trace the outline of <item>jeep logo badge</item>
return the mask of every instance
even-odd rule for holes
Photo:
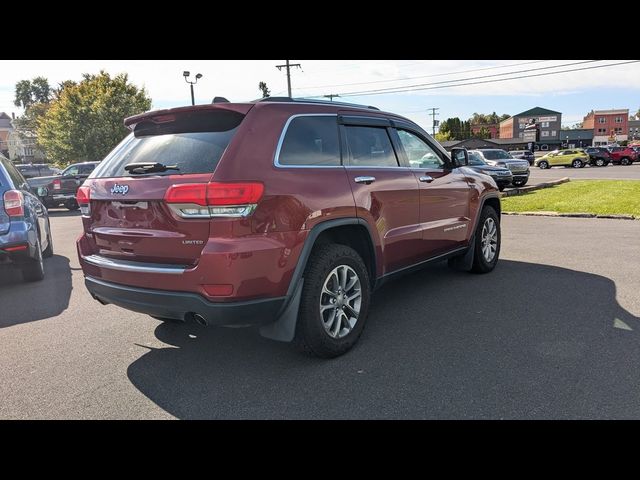
[[[127,185],[120,185],[116,183],[112,187],[110,191],[113,194],[118,194],[125,195],[127,194],[129,190],[129,186]]]

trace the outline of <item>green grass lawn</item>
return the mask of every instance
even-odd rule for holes
[[[640,217],[640,180],[574,180],[554,187],[534,191],[517,196],[502,198],[502,210],[506,212],[551,211],[562,213],[624,214],[630,214]]]

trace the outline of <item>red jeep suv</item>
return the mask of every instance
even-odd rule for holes
[[[149,112],[125,119],[125,124],[132,132],[97,167],[76,194],[85,230],[76,243],[88,290],[102,304],[110,303],[163,320],[193,320],[206,325],[261,325],[260,334],[276,340],[293,341],[313,356],[334,357],[350,349],[363,331],[372,292],[386,281],[435,260],[447,259],[453,268],[483,273],[493,270],[500,252],[500,202],[496,185],[490,177],[467,168],[467,150],[455,149],[451,156],[418,125],[400,116],[364,106],[285,97],[242,103],[224,102]]]

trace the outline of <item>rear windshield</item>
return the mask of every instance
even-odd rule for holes
[[[197,112],[179,115],[175,118],[169,115],[164,116],[162,124],[147,121],[137,124],[133,133],[126,137],[99,165],[91,174],[90,178],[134,176],[138,177],[143,175],[126,172],[125,166],[132,163],[159,163],[169,166],[176,166],[178,170],[170,170],[148,174],[149,175],[167,175],[205,173],[212,173],[245,116],[236,112],[223,110],[214,112]]]

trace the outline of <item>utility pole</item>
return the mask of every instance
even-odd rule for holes
[[[288,96],[291,97],[292,95],[291,86],[290,69],[293,67],[301,68],[301,64],[290,64],[290,60],[286,60],[286,64],[284,65],[277,65],[278,70],[282,70],[282,68],[286,68],[287,78],[288,92]]]
[[[435,111],[439,110],[439,106],[438,108],[432,107],[430,107],[426,109],[431,111],[432,112],[428,114],[432,116],[432,135],[435,136],[435,127],[438,126],[439,122],[435,117],[440,114]]]
[[[324,95],[325,98],[330,98],[331,101],[333,101],[333,98],[336,97],[340,97],[340,95],[338,94],[327,94],[329,95]]]

